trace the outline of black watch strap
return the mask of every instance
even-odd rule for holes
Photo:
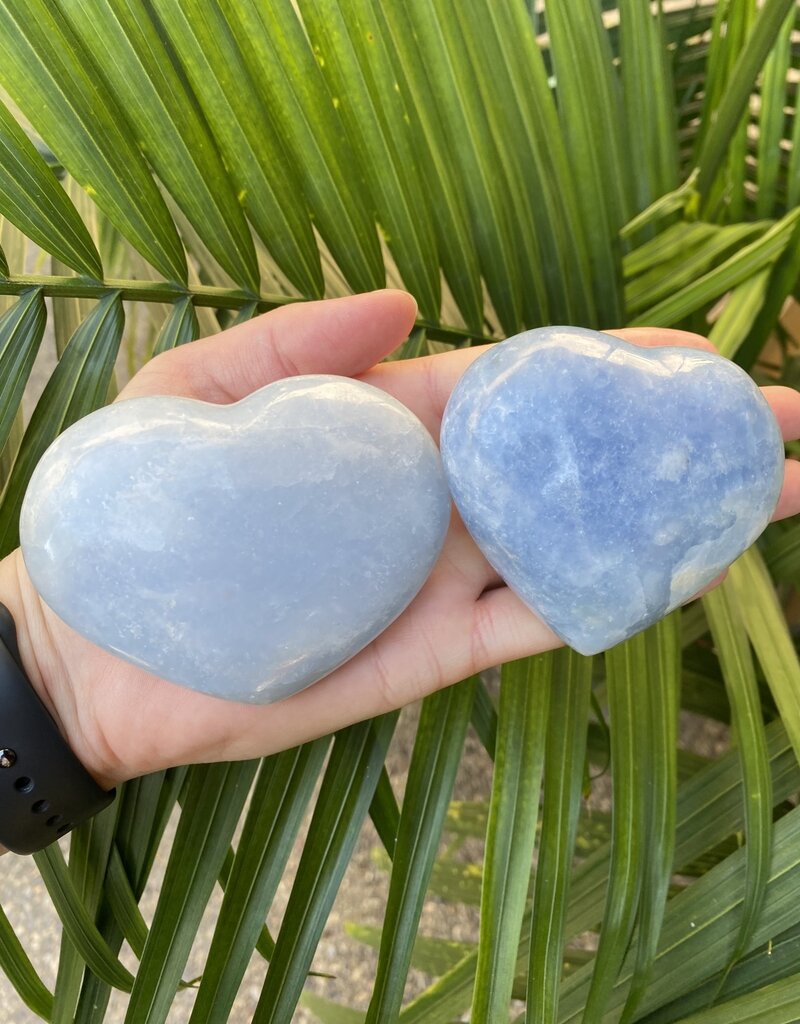
[[[35,692],[21,666],[13,617],[6,607],[0,603],[0,844],[15,853],[28,854],[42,849],[109,805],[114,800],[115,790],[104,791],[86,770],[66,742],[53,719]]]

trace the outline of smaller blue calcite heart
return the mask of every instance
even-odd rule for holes
[[[684,348],[643,349],[602,333],[570,327],[552,327],[527,332],[498,344],[476,359],[457,384],[445,412],[440,446],[451,491],[465,524],[491,564],[523,601],[567,643],[585,655],[605,650],[650,625],[697,593],[747,548],[765,528],[776,505],[783,479],[784,453],[778,426],[760,391],[741,369],[719,356]]]
[[[230,406],[214,405],[182,398],[148,397],[118,402],[79,421],[56,440],[38,464],[25,497],[20,526],[22,551],[31,579],[46,603],[76,631],[103,648],[164,678],[219,697],[263,703],[282,699],[316,681],[352,657],[390,624],[418,593],[438,557],[448,525],[450,502],[437,448],[420,422],[400,403],[369,385],[335,376],[305,376],[279,381]]]

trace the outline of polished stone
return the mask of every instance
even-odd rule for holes
[[[419,421],[400,403],[366,384],[334,376],[306,376],[279,381],[232,405],[220,406],[180,398],[150,397],[118,402],[76,423],[51,446],[35,471],[22,509],[21,540],[26,567],[44,600],[65,622],[94,643],[162,677],[206,693],[242,701],[265,703],[281,699],[315,682],[355,655],[401,613],[424,583],[441,549],[449,518],[449,498],[437,448]]]
[[[441,448],[450,488],[467,528],[506,583],[568,644],[585,654],[602,651],[652,624],[692,596],[741,554],[765,528],[777,501],[782,483],[784,452],[776,421],[757,387],[740,368],[720,357],[684,348],[641,349],[604,334],[570,327],[553,327],[526,332],[497,345],[477,359],[458,382],[444,415]]]

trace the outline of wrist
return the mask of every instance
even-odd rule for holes
[[[18,548],[0,562],[0,600],[10,611],[16,626],[17,644],[22,668],[31,686],[53,720],[74,755],[101,788],[110,789],[123,780],[117,776],[108,759],[103,757],[103,746],[88,726],[85,714],[77,704],[57,642],[53,635],[54,615],[43,603],[28,576],[21,554]]]

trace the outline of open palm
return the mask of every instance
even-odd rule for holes
[[[0,593],[17,619],[23,660],[32,680],[76,752],[102,784],[111,785],[173,764],[253,757],[269,754],[403,705],[485,667],[559,646],[560,640],[507,589],[475,545],[454,513],[443,552],[428,582],[406,611],[380,636],[352,660],[315,685],[276,705],[241,705],[196,693],[159,679],[95,647],[64,624],[36,595],[18,550],[0,565]],[[408,335],[416,312],[413,299],[401,291],[382,291],[354,297],[284,307],[221,334],[159,356],[141,369],[119,398],[168,393],[222,404],[234,401],[275,380],[302,373],[332,373],[355,376],[387,391],[414,411],[436,439],[451,388],[481,348],[402,362],[376,364]],[[786,439],[800,436],[800,396],[787,388],[764,389]],[[613,333],[639,344],[711,347],[702,337],[675,331],[638,329]],[[800,465],[789,462],[776,518],[800,511]]]

